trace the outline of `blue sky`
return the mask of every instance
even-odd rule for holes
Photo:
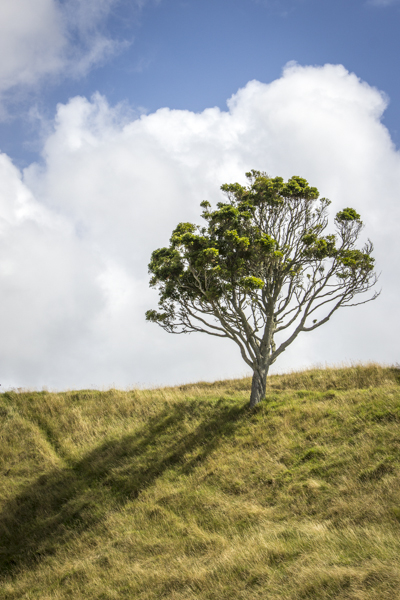
[[[267,83],[279,77],[285,63],[294,60],[302,65],[341,64],[369,84],[385,92],[391,101],[382,118],[397,146],[400,140],[400,79],[399,74],[400,38],[398,31],[400,24],[400,3],[396,1],[330,0],[167,0],[142,2],[142,8],[124,0],[109,4],[109,10],[105,9],[98,27],[107,38],[121,42],[113,57],[103,59],[83,76],[62,77],[62,72],[9,96],[8,107],[11,120],[1,124],[1,148],[21,164],[31,161],[37,151],[37,124],[32,118],[32,107],[36,107],[43,117],[52,119],[57,104],[77,95],[89,97],[98,90],[112,105],[126,100],[132,107],[152,112],[164,106],[198,112],[215,105],[225,110],[227,99],[252,78]],[[84,45],[76,34],[75,45]]]
[[[335,322],[298,341],[282,358],[277,370],[300,368],[316,363],[369,360],[392,363],[398,359],[393,330],[398,325],[397,304],[398,293],[400,155],[399,0],[136,0],[16,0],[12,3],[0,2],[0,161],[0,324],[3,342],[0,352],[0,381],[3,387],[37,386],[64,387],[151,385],[238,376],[247,372],[235,347],[197,336],[171,336],[144,321],[144,311],[156,305],[157,297],[148,287],[147,265],[152,250],[166,243],[173,227],[181,220],[199,220],[199,202],[206,197],[218,202],[220,183],[243,179],[244,171],[254,167],[285,177],[297,174],[307,177],[338,209],[352,204],[365,218],[365,236],[374,240],[382,294],[378,301],[336,316]]]

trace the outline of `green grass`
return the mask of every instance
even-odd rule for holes
[[[138,391],[7,392],[0,395],[0,600],[123,599],[147,600],[314,599],[394,600],[400,597],[400,369],[368,365],[346,368],[313,370],[270,377],[266,400],[253,411],[247,409],[251,381],[247,379]]]

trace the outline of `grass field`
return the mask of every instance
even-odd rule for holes
[[[251,381],[247,379],[138,391],[6,392],[0,396],[0,600],[117,599],[157,600],[162,598],[211,600],[246,599],[289,600],[312,599],[396,600],[400,597],[400,369],[372,365],[316,370],[270,377],[265,401],[254,412],[247,409]]]

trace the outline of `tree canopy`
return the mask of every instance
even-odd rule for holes
[[[328,321],[335,311],[342,307],[355,306],[375,299],[378,293],[359,301],[358,296],[370,290],[377,280],[374,270],[373,245],[369,240],[361,249],[355,247],[363,226],[360,215],[352,208],[345,208],[337,213],[334,220],[335,232],[327,233],[329,199],[320,198],[317,188],[310,186],[304,178],[293,176],[285,183],[282,177],[271,178],[264,172],[253,170],[246,174],[248,185],[244,186],[237,183],[221,185],[227,199],[213,209],[208,201],[201,202],[205,226],[181,222],[172,233],[169,246],[153,251],[149,265],[150,285],[160,290],[159,310],[147,310],[146,320],[156,322],[169,333],[203,332],[214,336],[232,339],[239,347],[243,360],[254,370],[250,405],[255,406],[265,395],[268,368],[301,332],[310,332]]]

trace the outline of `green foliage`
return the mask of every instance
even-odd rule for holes
[[[299,177],[292,177],[285,185],[282,178],[278,177],[271,179],[264,174],[253,171],[251,175],[253,179],[252,184],[246,188],[237,183],[221,185],[221,189],[228,195],[229,202],[219,202],[217,210],[209,211],[210,205],[206,200],[200,204],[205,209],[203,216],[209,224],[205,229],[190,223],[180,223],[172,233],[170,247],[154,251],[148,268],[152,275],[151,285],[162,287],[162,300],[179,297],[183,303],[187,297],[206,300],[209,289],[219,290],[219,296],[231,291],[236,286],[240,287],[245,295],[265,286],[265,275],[272,267],[279,270],[279,259],[287,257],[292,249],[281,246],[259,221],[264,212],[275,211],[277,206],[289,205],[301,199],[312,201],[318,197],[318,189],[309,187],[306,180]],[[308,248],[309,256],[321,257],[327,255],[332,244],[320,238],[314,230],[312,249]],[[243,285],[243,280],[251,281],[255,279],[264,281],[264,285]],[[304,236],[304,247],[310,245]]]
[[[348,268],[347,273],[362,272],[369,272],[373,270],[374,264],[374,259],[368,254],[357,249],[353,249],[349,250],[343,250],[338,256],[338,260],[343,266]]]
[[[333,235],[329,235],[325,237],[318,237],[316,233],[309,234],[305,234],[302,239],[306,247],[303,252],[304,256],[311,259],[322,260],[326,258],[332,258],[337,256],[336,241],[336,237]]]
[[[254,170],[246,174],[251,183],[247,188],[237,183],[221,185],[221,189],[227,194],[229,202],[219,202],[217,210],[209,211],[210,205],[206,200],[201,203],[207,227],[201,228],[191,223],[180,223],[172,233],[170,247],[154,251],[148,268],[152,276],[150,285],[161,289],[161,306],[169,299],[184,305],[188,300],[213,303],[216,298],[228,298],[236,287],[244,295],[254,296],[255,292],[264,288],[271,289],[278,280],[282,287],[285,276],[304,273],[308,264],[334,258],[347,270],[340,272],[339,277],[348,277],[362,271],[371,270],[373,263],[368,251],[336,248],[337,236],[331,234],[323,237],[322,232],[325,227],[324,211],[329,202],[325,198],[321,199],[319,207],[313,209],[313,204],[319,197],[318,190],[301,177],[294,176],[285,184],[281,177],[270,178],[264,173]],[[299,233],[295,230],[280,243],[275,238],[280,231],[273,225],[277,220],[284,221],[304,211],[302,226],[307,230]],[[336,216],[337,224],[359,222],[359,216],[354,209],[346,208]],[[243,285],[244,281],[256,281],[264,283]],[[168,313],[173,318],[176,314],[170,305]],[[159,320],[165,323],[165,310]],[[151,314],[151,320],[156,320],[154,310]]]
[[[251,277],[244,277],[240,282],[241,287],[242,287],[249,290],[254,290],[261,289],[264,287],[264,283],[261,278]]]
[[[360,223],[360,215],[352,208],[346,208],[342,210],[344,211],[339,211],[336,216],[336,220],[339,221],[359,221]]]

